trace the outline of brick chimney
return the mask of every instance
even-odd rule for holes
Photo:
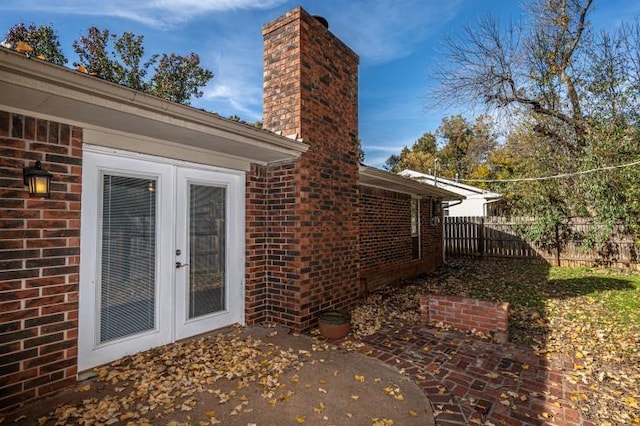
[[[303,140],[311,148],[293,165],[271,166],[267,172],[266,207],[268,234],[266,251],[267,309],[269,319],[299,331],[314,326],[317,313],[326,309],[350,307],[359,295],[358,210],[359,206],[358,79],[358,56],[329,31],[325,19],[313,17],[300,7],[289,12],[263,27],[264,47],[264,108],[263,125],[265,129]]]

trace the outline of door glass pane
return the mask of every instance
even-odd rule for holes
[[[100,288],[100,342],[105,342],[149,330],[154,329],[155,325],[156,239],[156,180],[110,175],[104,175],[103,180],[102,213],[102,242]]]
[[[226,188],[190,184],[189,236],[190,240],[189,247],[189,319],[225,310],[225,234]]]

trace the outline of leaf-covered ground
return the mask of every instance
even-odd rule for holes
[[[577,360],[572,371],[566,371],[568,380],[586,385],[589,393],[579,393],[575,400],[584,416],[600,424],[629,424],[640,425],[640,274],[628,274],[602,269],[572,268],[554,268],[550,266],[461,259],[453,261],[437,273],[392,287],[371,295],[353,313],[354,322],[353,333],[356,338],[375,333],[379,328],[416,324],[420,321],[418,296],[425,293],[455,295],[510,303],[509,340],[530,347],[538,354],[549,357],[568,355]]]
[[[283,327],[233,327],[135,354],[95,369],[96,377],[78,384],[76,389],[68,389],[57,395],[0,418],[0,424],[57,425],[163,425],[174,426],[217,425],[239,426],[298,425],[320,426],[342,425],[383,426],[394,425],[415,426],[428,424],[433,417],[429,402],[419,386],[393,368],[386,368],[375,360],[323,340],[315,331],[311,337],[289,333]]]

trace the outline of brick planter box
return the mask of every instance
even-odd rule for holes
[[[473,330],[488,333],[492,333],[497,340],[503,342],[507,341],[509,303],[503,302],[493,302],[455,296],[423,295],[420,298],[421,318],[431,325],[441,324],[462,330]]]

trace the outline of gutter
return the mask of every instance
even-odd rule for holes
[[[5,82],[11,85],[36,91],[43,96],[48,96],[32,106],[33,112],[37,112],[40,107],[53,97],[67,98],[82,104],[87,104],[169,124],[178,128],[182,127],[208,135],[221,137],[264,149],[267,148],[284,153],[284,157],[296,158],[310,147],[300,141],[247,125],[238,123],[192,107],[165,100],[154,96],[41,60],[1,47],[0,52],[0,83]],[[3,99],[0,103],[9,102]]]

